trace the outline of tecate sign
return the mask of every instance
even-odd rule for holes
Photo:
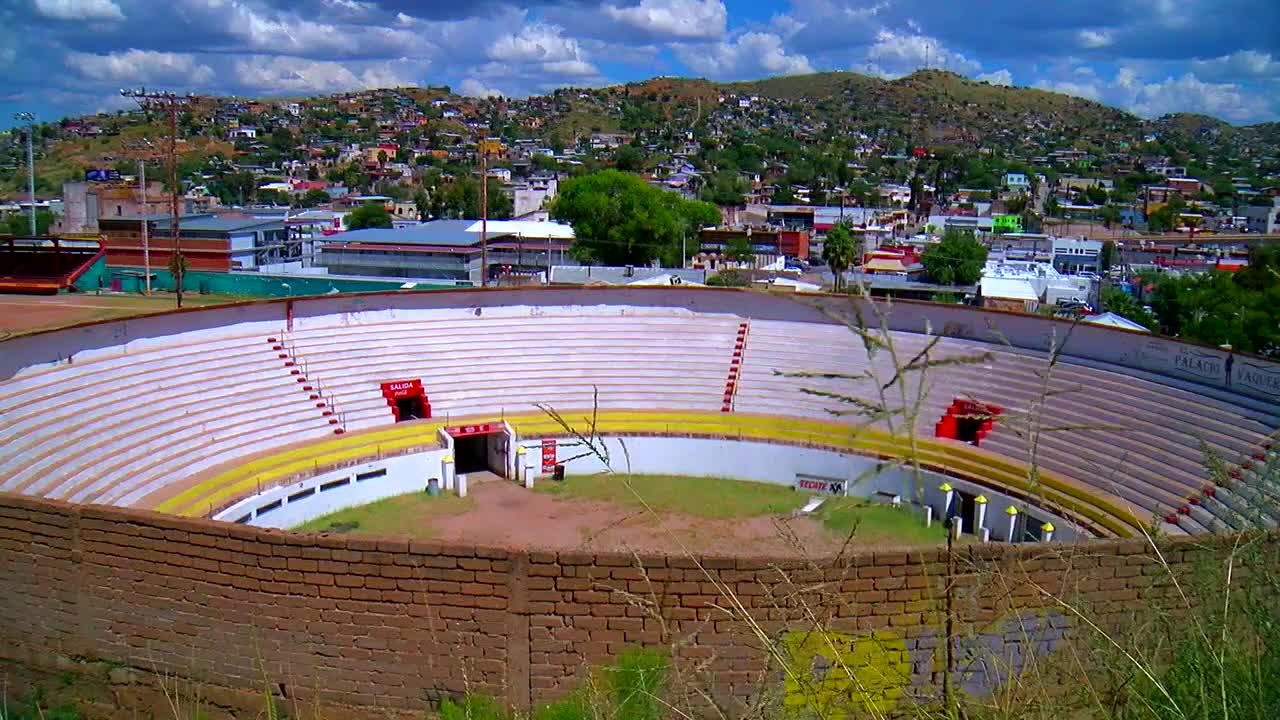
[[[845,495],[845,489],[846,481],[841,479],[815,478],[807,477],[797,477],[795,483],[796,490],[819,492],[834,495]]]

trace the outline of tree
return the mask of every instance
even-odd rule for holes
[[[745,236],[735,236],[726,243],[725,252],[725,257],[730,260],[741,263],[748,263],[753,261],[755,257],[755,252],[753,246]]]
[[[981,276],[988,253],[987,248],[974,237],[972,231],[965,231],[952,228],[946,231],[941,241],[928,247],[921,257],[926,277],[935,283],[945,285],[970,285],[976,283]]]
[[[1056,197],[1050,196],[1046,201],[1044,205],[1045,216],[1054,217],[1060,216],[1061,208],[1059,203]]]
[[[1027,195],[1022,192],[1005,201],[1005,208],[1007,213],[1015,215],[1021,215],[1028,207],[1029,203]]]
[[[10,214],[5,220],[4,232],[15,236],[24,237],[30,235],[30,220],[28,212]],[[55,219],[52,212],[45,210],[36,210],[36,236],[45,236],[49,234],[49,229]]]
[[[368,202],[357,208],[346,216],[346,223],[348,230],[356,230],[368,228],[392,228],[392,220],[384,205],[379,202]]]
[[[694,237],[699,229],[719,223],[719,210],[709,203],[685,200],[678,195],[650,185],[637,176],[610,169],[574,177],[564,182],[550,208],[552,216],[573,226],[576,238],[572,250],[578,259],[610,265],[645,265],[658,258],[671,266],[681,261],[681,238]]]
[[[795,196],[790,184],[783,183],[776,186],[771,199],[773,204],[780,205],[795,204]]]
[[[624,145],[617,150],[614,155],[614,163],[616,168],[621,171],[628,172],[643,172],[645,159],[644,155],[637,147],[630,145]]]
[[[298,203],[300,207],[311,208],[329,202],[330,197],[325,191],[317,189],[309,189],[299,197]]]
[[[430,214],[439,219],[462,219],[479,218],[481,214],[480,207],[481,194],[479,182],[475,177],[465,176],[437,187],[430,195]],[[488,218],[493,219],[502,219],[509,218],[513,210],[513,201],[503,190],[500,182],[493,178],[488,178]]]
[[[834,291],[840,292],[844,283],[843,273],[852,265],[857,252],[850,228],[847,223],[842,222],[833,226],[826,236],[822,253],[822,258],[830,267],[834,275]]]
[[[1159,323],[1155,316],[1144,308],[1129,294],[1119,289],[1112,287],[1107,287],[1102,290],[1100,297],[1102,308],[1139,324],[1151,330],[1157,330]]]
[[[1100,262],[1104,273],[1108,272],[1115,264],[1118,257],[1118,248],[1114,240],[1107,240],[1103,242],[1100,255]]]

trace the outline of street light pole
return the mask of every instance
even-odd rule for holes
[[[141,238],[143,247],[145,280],[145,294],[151,296],[151,270],[149,252],[148,208],[146,198],[146,187],[145,160],[141,159],[138,161],[139,169],[140,205],[141,223]]]
[[[29,218],[29,230],[32,237],[37,236],[37,228],[34,183],[34,161],[33,148],[34,114],[29,112],[19,112],[14,115],[15,119],[26,121],[28,126],[26,141],[28,172]]]

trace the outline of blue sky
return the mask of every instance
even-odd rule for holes
[[[1090,0],[1058,1],[996,0],[968,4],[945,0],[794,0],[772,3],[725,0],[540,0],[520,3],[492,0],[11,0],[0,4],[0,127],[11,126],[13,113],[28,109],[44,120],[130,106],[117,92],[120,87],[143,85],[184,91],[252,96],[320,94],[360,88],[444,83],[465,94],[522,96],[564,85],[595,86],[665,74],[732,80],[839,69],[896,77],[927,65],[1002,84],[1043,87],[1101,101],[1150,117],[1176,111],[1201,112],[1238,124],[1280,119],[1280,3],[1275,0]]]

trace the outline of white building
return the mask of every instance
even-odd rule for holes
[[[1083,272],[1098,273],[1101,269],[1101,261],[1102,241],[1083,238],[1067,237],[1054,237],[1053,242],[1053,265],[1059,272],[1070,273],[1079,273]]]
[[[987,297],[1004,298],[1022,303],[1027,311],[1034,311],[1039,302],[1056,305],[1066,302],[1088,303],[1092,292],[1092,281],[1084,277],[1062,275],[1049,264],[1030,261],[990,261],[986,264],[979,286],[985,305],[1013,309],[1002,303],[985,303]],[[1037,303],[1031,303],[1033,297]]]

